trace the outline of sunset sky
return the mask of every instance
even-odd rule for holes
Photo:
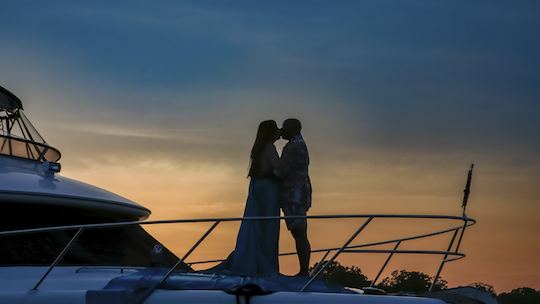
[[[452,287],[480,281],[494,285],[498,293],[522,286],[540,288],[540,87],[540,3],[536,1],[374,1],[274,1],[12,1],[3,3],[0,12],[0,84],[22,98],[26,114],[49,143],[62,151],[62,174],[111,190],[152,209],[151,219],[242,216],[247,190],[248,155],[259,121],[267,119],[283,120],[293,116],[301,119],[311,155],[311,174],[314,187],[313,214],[366,213],[408,213],[460,215],[460,202],[469,165],[476,164],[468,215],[480,222],[466,233],[462,248],[468,257],[447,266],[442,274]],[[312,222],[309,234],[314,247],[337,246],[361,223],[356,221]],[[179,254],[207,228],[203,225],[151,227],[151,232]],[[432,222],[375,222],[356,243],[440,227]],[[225,224],[198,250],[191,260],[222,257],[233,248],[237,225]],[[421,270],[434,275],[439,258],[407,257],[395,259],[387,269]],[[371,279],[386,256],[347,255],[340,258],[341,263],[360,266]],[[298,265],[294,257],[281,260],[282,272],[295,274]],[[283,229],[281,236],[281,251],[292,250],[291,236]],[[422,248],[445,249],[444,239],[418,243]]]

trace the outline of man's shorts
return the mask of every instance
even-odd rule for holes
[[[306,216],[309,208],[305,206],[298,204],[292,203],[285,204],[281,207],[285,216]],[[288,230],[297,229],[302,228],[307,229],[307,218],[290,218],[285,219]]]

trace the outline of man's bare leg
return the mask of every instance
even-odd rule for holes
[[[307,234],[307,227],[300,228],[292,228],[291,232],[295,240],[298,257],[299,259],[300,271],[297,275],[307,276],[309,275],[309,271],[311,248]]]

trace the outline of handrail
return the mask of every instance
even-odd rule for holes
[[[29,159],[37,161],[45,161],[56,162],[61,158],[61,154],[59,150],[45,143],[36,142],[31,140],[3,134],[0,134],[0,155],[5,155],[20,158]],[[24,145],[24,153],[18,153],[14,152],[15,148],[13,143]],[[37,155],[35,157],[32,151],[29,147],[31,145],[36,151]],[[6,142],[10,148],[4,149]]]
[[[16,230],[0,232],[0,236],[72,230],[79,230],[55,259],[46,272],[32,290],[36,290],[67,252],[83,230],[112,228],[137,225],[152,225],[182,223],[199,223],[212,222],[213,224],[177,263],[161,278],[159,283],[147,292],[146,298],[152,294],[173,272],[179,264],[183,262],[214,229],[220,222],[249,221],[299,219],[357,219],[362,218],[366,219],[344,244],[340,247],[312,250],[311,252],[327,252],[320,263],[325,263],[313,270],[308,281],[300,291],[305,291],[314,280],[342,253],[390,253],[375,280],[380,276],[394,254],[429,254],[444,255],[439,266],[434,284],[439,276],[445,263],[458,260],[466,256],[465,254],[458,252],[464,230],[468,227],[476,224],[476,220],[463,216],[434,215],[396,214],[351,214],[347,215],[339,214],[334,215],[288,216],[237,217],[221,218],[175,219],[171,220],[137,221],[119,222],[62,226]],[[375,219],[397,219],[424,219],[455,220],[462,221],[463,225],[424,234],[410,236],[398,239],[355,245],[350,245],[363,230]],[[397,250],[401,242],[449,233],[454,232],[447,251],[435,250]],[[391,243],[397,243],[393,250],[377,249],[358,249],[360,248],[381,245]],[[208,261],[188,263],[189,265],[222,261],[221,259]],[[461,229],[461,234],[458,240],[458,245],[456,249],[452,250],[454,242]],[[332,251],[336,251],[328,261],[323,261]],[[290,252],[280,254],[280,256],[297,254]]]
[[[388,244],[395,243],[401,241],[406,241],[419,239],[439,235],[446,233],[451,232],[462,227],[463,226],[454,227],[434,232],[407,237],[396,239],[377,242],[354,245],[348,246],[347,249],[369,247]],[[188,265],[192,265],[213,263],[220,262],[224,261],[224,259],[214,259],[212,260],[197,261],[188,263]],[[311,249],[311,253],[316,253],[323,252],[334,251],[339,249],[339,247],[333,247],[329,248],[316,249],[312,250]],[[466,228],[472,226],[476,224],[475,220],[469,218]],[[296,255],[296,252],[291,251],[291,252],[280,253],[279,256],[283,256]]]
[[[390,253],[413,254],[417,254],[440,255],[449,255],[461,257],[465,257],[465,254],[461,253],[456,253],[451,251],[437,250],[409,250],[385,249],[369,250],[365,249],[361,250],[357,249],[345,249],[341,252],[348,253]]]
[[[423,215],[405,214],[401,215],[393,214],[352,214],[348,215],[340,214],[335,215],[321,215],[299,216],[271,216],[249,217],[210,218],[183,219],[169,220],[137,221],[114,222],[93,224],[73,225],[69,225],[41,228],[35,228],[15,230],[0,232],[0,236],[5,235],[12,235],[45,232],[69,230],[76,230],[80,228],[91,229],[113,228],[118,227],[140,225],[156,225],[163,224],[186,223],[199,223],[220,221],[221,222],[246,221],[257,220],[269,220],[302,219],[343,219],[366,218],[372,217],[375,218],[389,218],[412,219],[436,219],[459,220],[463,221],[467,220],[473,223],[470,226],[476,223],[476,220],[468,217],[458,216],[436,215]]]

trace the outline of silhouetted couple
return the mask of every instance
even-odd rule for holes
[[[308,150],[301,133],[301,122],[296,119],[286,119],[283,124],[283,128],[279,129],[275,121],[271,120],[263,121],[259,125],[255,141],[251,151],[251,162],[249,172],[250,182],[249,191],[244,213],[244,217],[280,216],[280,208],[285,216],[306,216],[311,204],[311,185],[308,173],[309,159]],[[279,273],[278,250],[280,220],[243,220],[240,227],[235,248],[227,260],[215,268],[241,275],[266,275]],[[307,220],[303,218],[287,218],[285,221],[288,229],[294,238],[299,259],[300,269],[299,275],[308,275],[311,248],[307,235]],[[274,144],[280,137],[288,141],[284,148],[280,158]]]

